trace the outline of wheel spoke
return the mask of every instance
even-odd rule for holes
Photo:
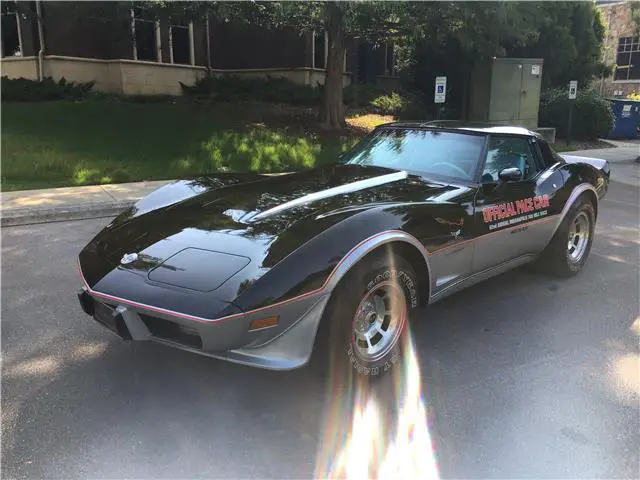
[[[371,336],[367,333],[365,334],[365,338],[367,345],[367,349],[370,351],[374,348],[371,342]]]

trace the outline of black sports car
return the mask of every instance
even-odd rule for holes
[[[282,371],[306,365],[319,337],[328,339],[329,360],[351,365],[359,375],[379,375],[393,367],[402,351],[402,337],[410,311],[525,263],[533,262],[557,274],[568,276],[577,273],[587,261],[593,239],[599,200],[607,193],[610,169],[606,161],[557,154],[539,134],[519,127],[433,123],[391,123],[378,128],[332,164],[282,175],[226,174],[171,183],[150,194],[112,221],[80,252],[78,264],[84,285],[78,296],[84,311],[126,340],[151,340],[212,357]]]

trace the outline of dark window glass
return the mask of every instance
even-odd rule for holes
[[[138,60],[157,61],[156,45],[155,26],[154,22],[140,20],[136,20],[135,25],[135,37]]]
[[[4,12],[1,16],[2,40],[2,56],[13,56],[21,54],[18,33],[16,13],[10,13],[4,14]]]
[[[177,64],[190,64],[189,45],[189,41],[188,28],[179,26],[173,26],[171,30],[172,38],[173,62]]]
[[[324,32],[316,34],[314,38],[315,46],[315,68],[324,69],[325,67],[325,39]]]
[[[617,65],[614,80],[624,80],[628,79],[628,74],[629,66],[631,55],[630,53],[618,53],[616,60]]]
[[[640,52],[633,52],[631,55],[631,65],[629,70],[628,79],[636,80],[640,79]]]
[[[15,2],[12,2],[4,1],[0,3],[0,13],[3,15],[15,14],[17,10],[17,6]]]
[[[485,136],[479,135],[416,129],[381,129],[363,140],[352,150],[343,157],[344,163],[377,166],[435,176],[461,179],[467,181],[473,180],[485,140]]]
[[[482,175],[482,182],[495,182],[499,180],[498,174],[502,169],[515,167],[519,168],[525,179],[532,178],[539,171],[532,153],[528,139],[524,138],[492,135],[491,138]]]
[[[562,157],[558,154],[550,147],[546,141],[540,140],[536,140],[540,148],[545,166],[551,166],[559,162],[563,162]]]

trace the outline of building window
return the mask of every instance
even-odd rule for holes
[[[396,72],[395,65],[394,44],[391,42],[385,42],[385,55],[384,76],[394,76]]]
[[[313,31],[312,58],[312,68],[322,69],[326,69],[326,64],[328,52],[328,32],[319,32]]]
[[[622,37],[619,39],[616,59],[616,70],[614,80],[636,80],[640,79],[640,37],[636,36],[637,37]]]
[[[133,47],[133,60],[156,61],[161,62],[160,38],[158,21],[150,20],[144,17],[142,8],[137,7],[132,10],[132,25]]]
[[[194,65],[193,24],[191,22],[172,20],[169,26],[169,40],[170,62],[177,64]]]
[[[23,56],[20,22],[19,14],[17,10],[16,2],[2,2],[0,11],[1,15],[1,28],[2,28],[0,49],[2,57]]]

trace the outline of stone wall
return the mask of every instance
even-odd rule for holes
[[[93,90],[97,91],[117,93],[121,88],[121,82],[119,73],[116,65],[102,60],[54,56],[47,56],[44,62],[44,77],[51,77],[57,81],[64,77],[67,81],[82,82],[96,81]]]
[[[208,73],[205,67],[128,60],[104,60],[58,56],[46,56],[44,62],[44,77],[51,77],[57,81],[64,77],[67,81],[84,82],[95,81],[94,91],[134,95],[182,95],[180,84],[192,85]],[[324,84],[325,76],[324,70],[301,67],[303,68],[212,70],[213,75],[232,75],[242,78],[265,78],[269,76],[276,78],[286,78],[295,83],[309,85]],[[8,57],[0,60],[0,71],[11,79],[20,77],[37,80],[37,57]],[[349,85],[351,80],[349,72],[343,75],[343,86]]]
[[[3,58],[0,62],[0,74],[3,76],[7,76],[10,78],[16,78],[37,79],[37,57],[30,56],[32,57],[9,57]]]
[[[180,95],[181,91],[180,82],[191,85],[206,74],[206,68],[202,67],[187,66],[128,60],[103,60],[57,56],[46,56],[44,60],[44,77],[52,77],[56,82],[63,78],[69,81],[82,82],[95,81],[94,91],[114,93],[121,93],[129,95],[151,95],[155,94]],[[37,79],[37,57],[10,57],[0,60],[0,72],[10,78],[18,78]]]
[[[606,64],[611,65],[616,63],[618,41],[620,37],[634,36],[634,31],[635,27],[631,20],[631,11],[630,2],[626,1],[618,3],[608,4],[599,6],[602,18],[607,28],[607,30],[603,52],[603,59]],[[633,92],[640,92],[640,79],[636,80],[613,80],[613,77],[602,81],[596,82],[596,87],[600,90],[603,95],[610,97],[615,96],[620,97],[624,97]]]
[[[206,68],[200,67],[165,64],[150,62],[145,62],[126,60],[119,60],[122,82],[122,93],[129,95],[152,95],[156,94],[173,95],[181,95],[180,81],[187,85],[192,85],[199,79],[204,77],[206,73]]]

